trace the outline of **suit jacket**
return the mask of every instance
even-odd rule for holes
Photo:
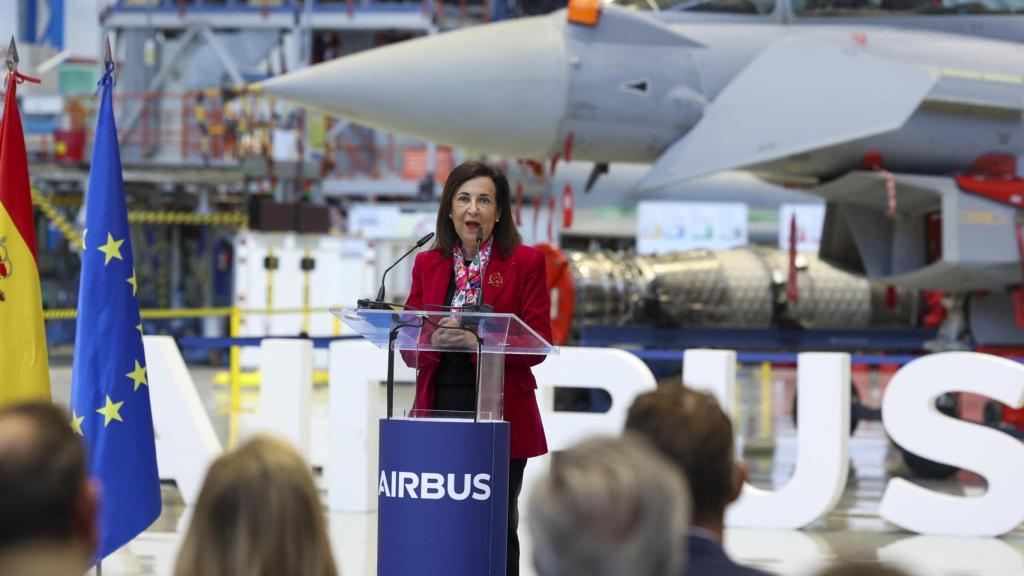
[[[484,274],[484,303],[492,305],[497,313],[514,313],[546,340],[551,341],[550,294],[547,286],[545,258],[539,250],[521,244],[506,258],[494,247]],[[510,459],[521,459],[541,455],[547,452],[546,440],[535,396],[536,382],[530,367],[544,361],[544,356],[526,355],[507,355],[505,359],[504,390],[504,419],[510,423]],[[429,304],[444,305],[453,266],[452,254],[434,249],[417,254],[413,268],[411,289],[406,305],[414,309],[431,310]],[[433,409],[435,401],[434,378],[440,357],[438,353],[403,354],[408,364],[418,369],[414,409]]]
[[[728,557],[720,544],[708,537],[701,535],[695,535],[691,533],[688,537],[688,548],[687,569],[685,573],[688,576],[769,576],[767,573],[751,568],[737,564]]]

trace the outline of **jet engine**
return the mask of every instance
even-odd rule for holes
[[[566,269],[564,273],[555,275],[556,307],[568,312],[572,319],[558,318],[555,324],[562,324],[577,335],[581,326],[647,323],[662,326],[739,328],[794,327],[822,329],[912,325],[917,315],[917,291],[872,285],[862,277],[847,273],[818,259],[816,255],[800,254],[794,259],[796,291],[790,285],[790,260],[787,253],[771,248],[751,246],[722,251],[699,250],[650,256],[630,255],[607,251],[558,253],[546,247],[550,259],[558,259]]]

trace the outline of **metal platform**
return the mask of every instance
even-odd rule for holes
[[[209,165],[176,163],[127,163],[123,164],[124,182],[129,183],[166,184],[205,184],[209,185],[232,184],[240,184],[244,182],[246,175],[239,167],[237,163],[213,164]],[[55,182],[87,182],[89,175],[89,164],[70,164],[51,162],[37,162],[32,164],[31,173],[33,179]]]
[[[153,29],[182,30],[199,25],[214,28],[276,29],[367,30],[389,29],[425,33],[436,30],[432,17],[435,11],[433,2],[406,1],[398,2],[380,2],[369,0],[356,0],[349,2],[325,2],[312,0],[302,3],[291,0],[280,0],[271,4],[256,3],[243,0],[228,0],[218,3],[209,3],[202,0],[196,0],[183,4],[175,0],[156,0],[149,2],[121,0],[107,12],[103,25],[110,28],[146,30]]]

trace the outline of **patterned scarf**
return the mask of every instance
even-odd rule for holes
[[[490,255],[493,242],[493,238],[489,238],[482,246],[468,266],[466,265],[460,243],[453,248],[454,269],[456,286],[451,305],[455,307],[465,307],[477,304],[483,275],[486,270]]]

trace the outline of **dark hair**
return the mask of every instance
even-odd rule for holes
[[[494,227],[492,234],[497,247],[505,257],[509,256],[522,241],[513,218],[510,189],[506,176],[499,170],[485,163],[473,161],[467,161],[454,168],[449,174],[444,186],[438,209],[435,236],[432,247],[449,253],[460,240],[449,216],[454,195],[465,182],[480,177],[489,177],[494,184],[496,192],[496,203],[500,216]]]
[[[87,482],[84,444],[71,428],[67,414],[63,409],[46,402],[34,402],[0,409],[0,520],[0,550],[31,542],[69,542],[75,537],[77,506]]]
[[[711,394],[676,385],[663,387],[638,396],[628,411],[626,430],[643,436],[684,473],[688,480],[693,499],[693,514],[694,522],[721,517],[732,496],[734,467],[733,431],[730,421]]]

